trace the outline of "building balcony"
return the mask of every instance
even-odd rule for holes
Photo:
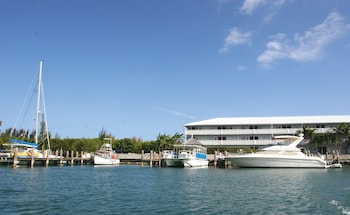
[[[198,140],[206,147],[210,148],[219,147],[217,148],[224,147],[261,147],[266,146],[272,143],[272,141],[270,140]]]
[[[204,135],[213,136],[229,136],[236,135],[234,136],[241,135],[272,135],[274,136],[283,134],[284,135],[288,134],[293,135],[303,130],[301,129],[303,128],[285,128],[277,129],[279,128],[275,128],[273,129],[212,129],[190,130],[186,130],[185,133],[188,136],[206,136]],[[321,133],[332,132],[332,128],[321,128],[314,131],[317,133]]]

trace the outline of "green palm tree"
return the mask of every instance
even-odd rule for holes
[[[181,139],[183,135],[182,134],[176,133],[175,135],[171,136],[164,134],[158,134],[156,142],[156,145],[155,150],[160,151],[167,149],[172,149],[173,147],[173,145],[181,143]]]
[[[349,146],[350,129],[350,125],[345,123],[339,123],[337,127],[333,129],[335,133],[336,137],[336,142],[335,140],[336,145],[344,145],[347,149]],[[339,150],[340,152],[340,149]]]

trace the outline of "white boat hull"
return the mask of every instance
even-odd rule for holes
[[[163,162],[164,166],[169,167],[182,167],[182,164],[179,159],[175,158],[163,158]]]
[[[163,161],[165,166],[168,167],[208,167],[209,160],[194,159],[190,159],[172,158],[164,158]]]
[[[282,156],[280,157],[276,156],[266,157],[268,156],[263,157],[255,156],[247,156],[241,155],[243,156],[236,156],[226,157],[225,159],[231,162],[233,166],[244,168],[249,168],[247,167],[254,168],[326,168],[326,162],[318,157],[311,157],[299,158]]]
[[[119,165],[120,163],[120,159],[114,158],[109,158],[103,157],[96,155],[93,157],[93,161],[94,165]]]
[[[208,167],[209,160],[208,162],[208,160],[192,159],[180,159],[181,164],[182,162],[183,167]]]

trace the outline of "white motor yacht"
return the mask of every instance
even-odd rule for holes
[[[259,151],[255,153],[248,154],[236,155],[227,156],[225,159],[231,162],[234,166],[238,167],[242,167],[263,168],[321,168],[334,167],[332,166],[328,166],[325,160],[318,156],[309,156],[302,152],[301,149],[297,148],[297,145],[303,141],[303,136],[293,136],[285,135],[283,136],[276,136],[274,139],[282,140],[287,141],[291,141],[291,143],[287,145],[276,145],[264,148]],[[336,166],[339,167],[339,165]]]

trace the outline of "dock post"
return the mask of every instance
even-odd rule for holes
[[[33,147],[31,150],[31,164],[30,165],[32,169],[34,166],[35,161],[34,157],[35,153],[34,155],[35,152]]]
[[[77,161],[76,162],[80,161],[79,160],[79,153],[80,152],[76,151],[76,155],[75,158]]]
[[[218,167],[217,166],[217,150],[215,150],[214,153],[214,168]]]
[[[83,151],[81,151],[81,165],[85,164],[84,163],[83,155]]]
[[[68,166],[70,156],[70,152],[68,151],[66,151],[66,160]]]
[[[153,162],[153,150],[151,150],[150,155],[150,168],[152,168]]]
[[[63,162],[63,151],[61,147],[60,152],[60,156],[59,165],[62,166]]]
[[[143,168],[143,164],[144,154],[144,150],[142,150],[141,153],[141,168]]]
[[[336,152],[337,153],[336,157],[337,155],[337,163],[340,164],[340,157],[338,149]]]
[[[159,151],[158,158],[158,166],[161,167],[161,161],[162,155],[162,151]]]
[[[224,162],[225,168],[232,166],[231,165],[229,162],[229,161],[226,160],[227,155],[228,155],[227,151],[225,151],[224,154],[224,159],[225,157]]]
[[[72,149],[71,154],[71,166],[75,165],[74,164],[74,151]]]
[[[17,167],[18,159],[17,155],[18,149],[19,148],[14,148],[13,152],[14,152],[13,162],[12,167],[15,168]]]
[[[48,153],[49,155],[49,150],[47,149],[44,151],[46,152],[45,155],[46,156],[45,159],[46,157],[45,162],[45,167],[48,167],[49,163],[49,158]]]

